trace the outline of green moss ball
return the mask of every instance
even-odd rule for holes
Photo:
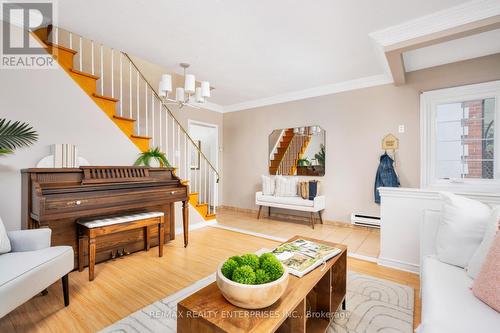
[[[270,278],[268,273],[262,269],[257,269],[255,272],[256,277],[255,280],[255,284],[264,284],[270,282]]]
[[[284,271],[284,269],[279,260],[275,258],[268,258],[268,259],[264,261],[261,268],[269,275],[270,279],[270,281],[274,281],[278,279],[283,275]]]
[[[239,256],[233,256],[228,259],[232,259],[238,263],[238,267],[239,266],[243,265],[242,260],[243,259]]]
[[[276,259],[275,255],[272,253],[265,253],[261,255],[259,259],[260,265],[261,268],[263,263],[263,262],[267,260],[267,259],[271,259],[272,258]]]
[[[221,270],[222,274],[227,278],[231,279],[232,276],[235,269],[239,267],[239,265],[235,260],[230,258],[222,265]]]
[[[235,282],[243,284],[254,284],[256,279],[256,275],[253,269],[248,265],[244,265],[235,269],[232,276],[232,280]]]
[[[251,267],[254,271],[258,269],[259,269],[260,264],[259,262],[259,258],[257,255],[248,253],[242,256],[241,257],[242,261],[242,265],[247,265]]]

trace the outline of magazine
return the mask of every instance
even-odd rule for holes
[[[296,276],[301,277],[335,256],[341,253],[341,249],[302,239],[298,239],[292,242],[283,244],[271,252],[288,268],[290,273]]]

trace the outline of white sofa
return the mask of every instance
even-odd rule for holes
[[[441,214],[435,211],[425,211],[421,227],[420,247],[421,261],[421,288],[422,320],[417,333],[447,333],[500,332],[500,314],[474,296],[471,289],[473,281],[463,268],[444,263],[438,260],[436,254],[436,236]]]
[[[310,212],[311,214],[310,220],[312,228],[314,229],[314,217],[313,213],[318,213],[319,217],[321,223],[323,223],[322,218],[322,212],[325,208],[325,196],[317,196],[312,200],[302,199],[302,197],[297,196],[289,197],[285,197],[270,195],[265,195],[261,192],[256,192],[255,198],[255,202],[259,207],[258,219],[260,218],[262,207],[269,207],[269,217],[271,214],[271,207],[301,211]]]
[[[0,255],[0,318],[4,316],[17,307],[44,290],[59,279],[62,279],[65,306],[69,305],[68,274],[74,267],[74,256],[72,246],[57,246],[51,247],[51,230],[47,228],[39,229],[12,231],[7,233],[11,246],[11,252]]]

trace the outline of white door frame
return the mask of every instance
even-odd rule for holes
[[[216,130],[215,143],[215,157],[214,166],[216,169],[218,173],[219,169],[219,127],[217,124],[209,123],[191,119],[188,119],[188,133],[191,137],[191,125],[203,126],[204,127],[213,128]],[[215,179],[213,184],[214,192],[214,203],[217,208],[219,200],[218,193],[219,195],[219,189],[217,185],[216,180]]]

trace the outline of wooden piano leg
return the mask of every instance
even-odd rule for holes
[[[83,271],[84,267],[84,252],[83,254],[85,242],[84,243],[85,237],[85,236],[82,230],[79,230],[79,234],[78,253],[78,268],[79,272]]]
[[[189,218],[188,201],[183,201],[183,226],[184,242],[184,246],[187,247],[188,243],[188,237],[189,229],[188,231],[189,225]]]
[[[159,238],[159,257],[162,257],[163,255],[164,237],[165,236],[164,231],[164,216],[160,217],[160,222],[158,226]]]
[[[145,244],[145,250],[148,251],[149,251],[150,247],[151,235],[151,228],[150,226],[146,226],[145,229],[145,238],[144,236]]]
[[[88,245],[89,244],[88,254],[89,260],[89,281],[95,280],[94,279],[95,264],[96,254],[96,239],[94,233],[90,229]]]

